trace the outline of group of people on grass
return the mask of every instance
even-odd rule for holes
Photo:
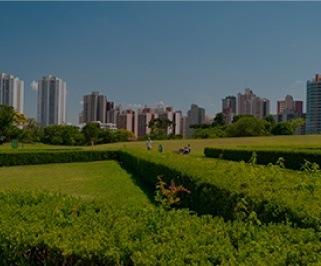
[[[180,154],[189,154],[191,151],[191,145],[189,144],[186,145],[188,146],[183,146],[185,147],[179,149],[178,152]],[[152,140],[148,137],[147,141],[146,142],[146,146],[147,150],[151,150],[152,148]],[[159,144],[158,146],[158,150],[161,154],[164,150],[164,146],[161,144]]]

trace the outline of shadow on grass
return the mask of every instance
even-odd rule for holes
[[[124,169],[128,174],[133,181],[135,185],[139,187],[145,194],[149,200],[152,204],[157,205],[157,203],[155,200],[155,185],[154,187],[149,184],[146,182],[144,182],[144,179],[137,175],[136,174],[125,167],[124,164],[120,163],[119,163],[122,169]]]

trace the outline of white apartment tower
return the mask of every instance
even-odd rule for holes
[[[12,106],[15,110],[16,112],[23,113],[24,97],[24,81],[20,80],[19,78],[14,76],[10,74],[2,73],[0,71],[0,104],[3,105]]]
[[[66,123],[66,98],[67,90],[65,81],[57,77],[50,75],[44,77],[38,81],[38,98],[37,115],[38,121],[42,126],[46,126],[54,124],[58,125]]]

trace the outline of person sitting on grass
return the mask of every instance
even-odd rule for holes
[[[180,148],[179,151],[179,153],[184,154],[189,154],[191,151],[191,147],[189,143],[186,147],[185,145],[184,148]]]
[[[191,151],[191,147],[189,143],[188,145],[184,147],[183,152],[183,154],[189,154]]]

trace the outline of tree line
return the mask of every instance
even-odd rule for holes
[[[194,129],[193,134],[193,138],[206,138],[229,137],[261,136],[276,135],[292,135],[299,129],[303,126],[305,122],[303,118],[298,118],[283,122],[276,122],[272,116],[269,116],[263,119],[257,118],[251,115],[238,115],[234,117],[232,123],[227,124],[223,113],[218,113],[214,118],[212,124],[206,125],[208,124],[194,125],[190,127]]]
[[[40,142],[48,144],[61,145],[88,145],[108,143],[133,140],[134,136],[133,133],[124,129],[102,129],[98,123],[87,123],[81,130],[79,127],[70,125],[51,125],[46,127],[42,127],[33,119],[28,118],[23,114],[15,112],[14,108],[10,106],[0,105],[0,144],[14,140],[25,143],[33,143]]]

